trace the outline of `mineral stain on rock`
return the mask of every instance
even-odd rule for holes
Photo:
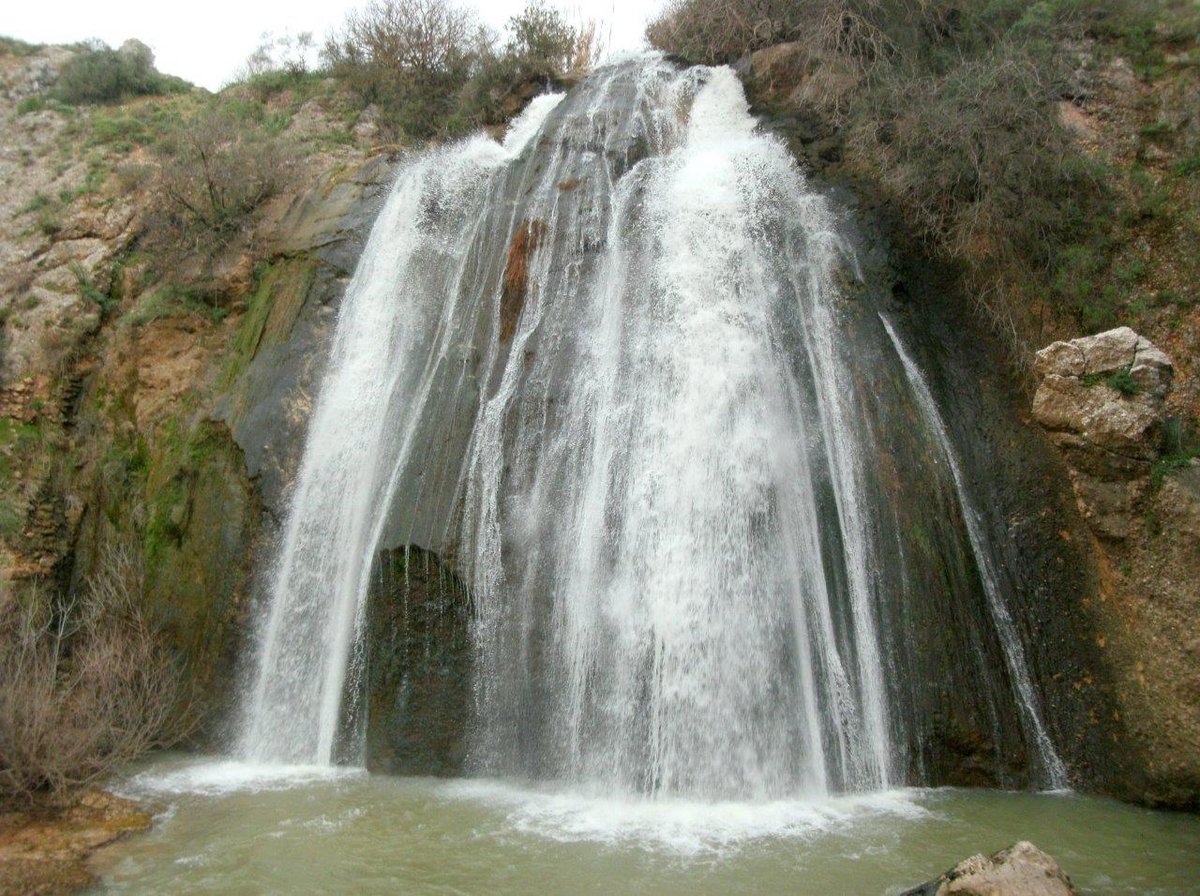
[[[525,219],[518,227],[509,248],[503,279],[500,312],[500,341],[505,342],[511,340],[527,296],[530,256],[539,246],[547,230],[545,222],[539,219]]]

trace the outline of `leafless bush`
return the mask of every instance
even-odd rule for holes
[[[285,30],[281,35],[268,31],[261,33],[259,44],[247,58],[238,74],[237,80],[248,81],[275,72],[281,72],[293,78],[299,78],[309,71],[309,58],[314,48],[313,32],[303,31],[294,34]]]
[[[288,142],[255,120],[239,116],[228,110],[215,109],[204,113],[180,127],[161,142],[158,148],[160,163],[160,191],[169,224],[176,224],[173,240],[183,235],[231,237],[244,227],[249,213],[284,187],[293,158]]]
[[[151,749],[175,743],[188,734],[196,716],[184,705],[181,672],[142,607],[143,573],[139,562],[126,550],[110,551],[83,594],[73,599],[54,599],[40,586],[0,590],[0,792],[0,803],[27,799],[40,792],[56,794],[82,787]]]
[[[589,19],[582,23],[576,30],[576,36],[570,66],[571,71],[584,72],[589,71],[597,65],[604,56],[608,48],[610,34],[605,34],[597,20]]]
[[[647,28],[647,36],[652,46],[681,56],[693,62],[716,64],[732,62],[745,53],[789,39],[793,21],[803,4],[788,0],[734,0],[728,3],[721,0],[669,0],[662,12]]]

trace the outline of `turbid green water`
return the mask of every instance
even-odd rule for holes
[[[1019,839],[1030,839],[1057,858],[1083,893],[1200,893],[1200,820],[1196,816],[1155,812],[1077,795],[948,790],[908,790],[858,797],[762,804],[616,800],[490,781],[457,781],[288,772],[281,776],[240,765],[174,760],[158,764],[122,783],[118,790],[147,800],[161,810],[152,831],[121,842],[100,857],[101,893],[168,893],[609,894],[892,894],[929,878],[973,852],[998,850]]]

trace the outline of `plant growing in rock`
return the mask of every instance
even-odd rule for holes
[[[213,237],[229,238],[245,226],[249,214],[283,188],[293,153],[287,142],[273,135],[260,123],[239,118],[227,110],[216,108],[202,113],[193,120],[182,123],[159,143],[158,152],[161,165],[159,183],[165,213],[175,232],[193,242]]]

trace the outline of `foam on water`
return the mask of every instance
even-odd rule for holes
[[[917,820],[930,814],[919,802],[923,790],[896,790],[802,800],[744,801],[708,801],[673,798],[642,799],[601,795],[580,790],[527,787],[496,780],[463,780],[442,785],[439,793],[448,799],[473,801],[502,810],[510,830],[560,842],[590,842],[663,851],[683,856],[727,853],[758,841],[774,839],[810,840],[821,835],[840,832],[883,818]]]
[[[118,783],[116,792],[133,796],[176,795],[193,794],[216,796],[240,792],[257,792],[301,787],[322,782],[362,778],[367,774],[361,769],[323,765],[291,765],[235,761],[213,757],[159,765],[134,775]]]

